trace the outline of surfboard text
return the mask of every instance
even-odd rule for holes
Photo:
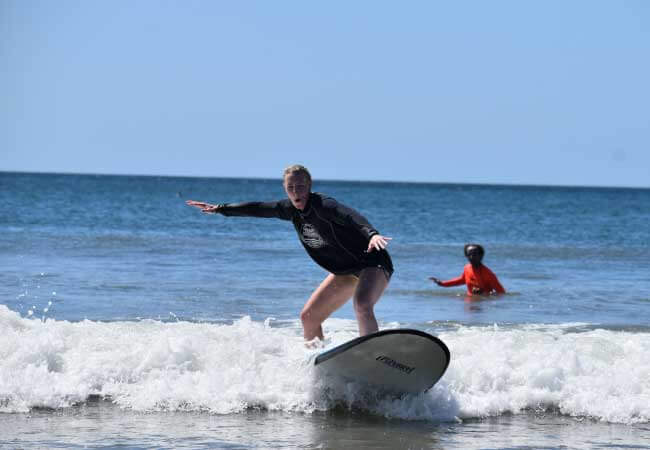
[[[415,370],[415,367],[411,367],[404,364],[398,362],[384,355],[376,356],[376,360],[381,362],[387,365],[392,368],[399,370],[407,374],[409,374]]]

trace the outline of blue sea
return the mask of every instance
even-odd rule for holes
[[[650,189],[598,188],[334,181],[315,180],[313,190],[327,194],[363,213],[382,234],[393,238],[389,246],[396,272],[375,311],[381,329],[414,328],[439,336],[449,347],[452,361],[445,375],[429,392],[399,398],[375,396],[353,384],[326,390],[311,362],[318,350],[304,346],[298,311],[327,274],[306,256],[289,221],[204,215],[184,203],[189,199],[215,203],[284,198],[281,180],[87,175],[0,173],[0,448],[112,447],[129,448],[456,448],[650,448]],[[442,289],[427,279],[432,275],[445,280],[462,274],[464,243],[477,242],[486,248],[484,263],[496,273],[508,294],[498,298],[469,298],[463,286]],[[327,349],[357,336],[357,325],[349,302],[324,323]]]

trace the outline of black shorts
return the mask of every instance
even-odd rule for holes
[[[361,266],[348,273],[359,278],[361,271],[366,268],[373,267],[381,268],[383,270],[388,282],[389,282],[394,271],[393,265],[390,256],[386,250],[377,251],[373,251],[365,254],[360,265]]]

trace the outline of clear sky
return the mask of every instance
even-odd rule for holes
[[[0,0],[0,171],[140,174],[279,178],[284,167],[291,163],[307,164],[315,178],[328,179],[650,187],[650,0],[436,1],[304,1]]]

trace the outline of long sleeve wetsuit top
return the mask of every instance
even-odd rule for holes
[[[375,265],[373,260],[380,256],[387,260],[390,265],[387,269],[392,272],[390,258],[385,250],[366,253],[370,238],[379,232],[360,213],[320,193],[311,193],[305,209],[302,211],[294,207],[289,199],[271,202],[251,202],[231,204],[224,204],[218,212],[226,216],[242,216],[276,218],[292,222],[302,244],[309,255],[315,262],[328,271],[335,274],[349,274],[357,272],[365,267]]]
[[[470,264],[466,264],[462,275],[456,278],[441,282],[440,285],[446,287],[467,284],[467,293],[472,296],[474,288],[479,288],[483,294],[488,294],[494,290],[499,293],[505,293],[505,289],[501,285],[496,276],[487,266],[481,264],[480,266],[474,267]]]

